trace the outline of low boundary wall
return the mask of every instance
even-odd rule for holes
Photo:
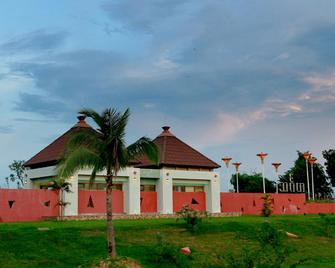
[[[106,195],[105,191],[93,190],[80,190],[78,194],[78,214],[101,214],[106,213]],[[112,205],[113,213],[124,213],[124,204],[123,191],[117,190],[112,190]]]
[[[58,197],[58,193],[54,191],[50,190],[27,190],[19,189],[21,190],[9,189],[0,189],[0,222],[7,222],[30,221],[37,221],[41,220],[45,217],[55,217],[59,215]]]
[[[59,216],[58,193],[51,190],[31,190],[0,189],[0,222],[38,221],[44,218],[55,218]],[[299,214],[335,213],[335,203],[306,202],[304,194],[272,194],[274,214],[280,215]],[[221,214],[217,215],[260,215],[263,205],[263,193],[221,193]],[[100,215],[105,214],[106,210],[105,201],[105,191],[83,191],[78,192],[78,213],[82,215]],[[173,192],[174,211],[180,210],[185,203],[190,204],[194,209],[201,210],[205,209],[205,193],[179,193]],[[143,193],[141,195],[142,200],[141,209],[143,213],[153,213],[157,212],[157,193]],[[124,193],[121,191],[113,191],[113,212],[120,215],[124,212]]]
[[[297,214],[295,215],[304,214],[332,213],[335,213],[335,203],[306,202],[305,194],[270,194],[272,199],[273,214],[278,215]],[[243,215],[260,215],[262,210],[264,200],[261,198],[265,195],[262,193],[221,193],[221,199],[220,204],[222,213],[239,212]]]

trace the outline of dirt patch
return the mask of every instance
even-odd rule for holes
[[[142,266],[136,261],[130,258],[120,257],[118,257],[116,258],[104,260],[99,262],[99,264],[93,265],[92,268],[111,268],[109,267],[118,268],[142,268]]]

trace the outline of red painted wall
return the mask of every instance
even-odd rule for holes
[[[157,192],[141,192],[141,201],[140,199],[141,211],[143,213],[153,213],[157,212]]]
[[[335,203],[306,203],[305,196],[304,194],[271,194],[273,201],[273,214],[281,215],[290,214],[301,214],[308,213],[306,214],[329,213],[335,213]],[[262,193],[221,193],[221,212],[240,212],[246,215],[260,215],[263,205]]]
[[[21,190],[9,189],[0,189],[0,222],[32,221],[36,221],[40,220],[44,217],[58,216],[59,212],[59,206],[57,206],[58,200],[58,195],[55,191],[47,190],[27,190],[19,189]],[[10,209],[9,201],[15,201]]]
[[[106,213],[106,195],[105,191],[93,190],[80,190],[78,194],[78,214],[99,214]],[[123,192],[118,190],[113,190],[112,195],[112,205],[113,213],[124,213],[124,203]]]
[[[180,211],[184,205],[188,204],[189,206],[195,210],[201,211],[205,211],[206,209],[206,196],[205,192],[173,192],[173,211],[176,212]],[[192,204],[192,199],[193,199],[199,204]]]
[[[305,213],[311,214],[326,213],[335,213],[335,203],[307,203],[305,206]]]

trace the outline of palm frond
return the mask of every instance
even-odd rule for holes
[[[103,117],[100,116],[96,111],[92,109],[84,108],[85,109],[81,109],[78,113],[86,116],[93,119],[93,121],[97,124],[100,129],[103,127],[103,123],[104,123]]]
[[[94,166],[94,167],[90,176],[89,182],[89,186],[90,188],[93,184],[96,177],[97,172],[101,171],[102,169],[101,170],[98,166]]]
[[[135,159],[140,156],[143,155],[147,156],[149,160],[155,164],[159,164],[159,151],[157,146],[150,139],[146,137],[142,137],[134,143],[128,146],[127,149],[129,160],[131,160]]]
[[[81,169],[86,168],[98,166],[101,167],[103,166],[103,162],[100,156],[87,148],[82,147],[78,147],[78,148],[68,153],[59,163],[57,169],[58,176],[62,178],[71,176],[77,171]]]
[[[99,133],[98,133],[94,130],[86,128],[83,128],[73,133],[68,140],[66,148],[70,151],[82,146],[88,148],[93,151],[99,151],[104,148],[103,147],[103,143],[99,137]]]

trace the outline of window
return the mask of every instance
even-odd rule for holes
[[[89,183],[78,183],[78,189],[81,190],[106,190],[105,183],[94,183],[90,185]],[[122,184],[114,184],[112,187],[113,190],[121,190],[122,192]]]
[[[178,192],[185,192],[185,186],[173,186],[173,191]]]
[[[142,192],[155,192],[156,190],[156,186],[154,185],[141,185],[140,188]]]
[[[204,192],[204,186],[179,186],[175,185],[174,187],[173,185],[173,191],[178,192]]]
[[[204,192],[204,186],[194,186],[194,192]]]

